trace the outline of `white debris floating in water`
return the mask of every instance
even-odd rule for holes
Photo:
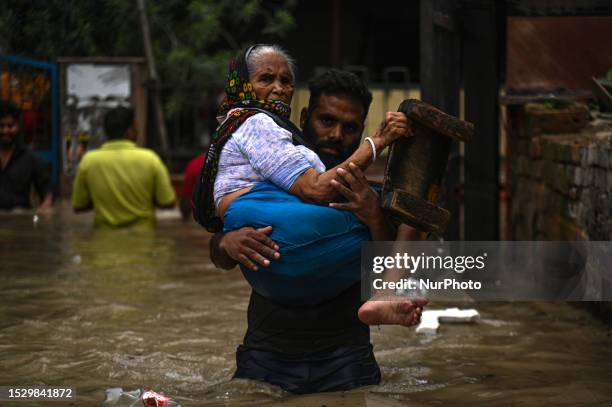
[[[465,323],[466,322],[473,322],[479,318],[479,314],[477,310],[473,309],[460,310],[459,308],[449,308],[444,310],[429,310],[423,311],[420,324],[416,328],[416,333],[437,333],[441,322]]]

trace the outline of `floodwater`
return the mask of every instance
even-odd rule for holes
[[[156,231],[137,230],[93,231],[91,215],[73,215],[65,205],[33,222],[33,213],[0,214],[0,385],[38,385],[75,386],[77,402],[15,402],[15,406],[58,405],[100,406],[107,388],[121,387],[127,390],[150,388],[175,397],[183,406],[212,405],[241,405],[282,400],[289,396],[272,385],[230,380],[235,365],[234,352],[245,331],[249,288],[238,271],[218,271],[208,260],[208,234],[194,224],[186,224],[175,216],[163,216]],[[475,305],[483,317],[477,324],[443,324],[437,336],[419,336],[411,329],[400,327],[371,328],[376,357],[383,372],[383,384],[363,390],[383,404],[426,405],[569,405],[612,405],[612,330],[582,309],[561,303],[484,303]],[[339,405],[348,399],[334,394],[324,400],[327,406]],[[317,398],[309,398],[302,405],[313,405]]]

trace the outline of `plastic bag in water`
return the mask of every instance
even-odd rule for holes
[[[106,397],[101,407],[113,406],[118,407],[182,407],[178,403],[167,396],[162,395],[149,390],[146,391],[141,389],[130,391],[125,391],[121,388],[111,388],[106,390]]]

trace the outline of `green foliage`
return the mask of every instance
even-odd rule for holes
[[[100,0],[94,1],[62,0],[31,1],[3,0],[0,10],[0,46],[3,52],[16,54],[44,60],[54,59],[61,56],[93,56],[106,55],[115,56],[128,55],[140,49],[142,42],[140,37],[134,35],[135,23],[137,19],[137,11],[131,2],[119,0]]]
[[[222,86],[227,62],[238,49],[255,41],[276,42],[295,25],[291,13],[297,0],[145,0],[158,72],[163,86],[166,112],[169,116],[200,101],[193,94],[211,94]],[[144,50],[136,0],[3,0],[0,9],[0,52],[51,61],[63,56],[143,56]]]
[[[605,77],[601,80],[606,86],[611,87],[612,87],[612,69],[610,69],[607,73]]]

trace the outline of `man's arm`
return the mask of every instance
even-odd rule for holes
[[[278,246],[267,236],[273,231],[271,227],[256,229],[246,227],[231,232],[215,234],[210,243],[210,254],[212,262],[218,267],[226,269],[234,268],[239,262],[254,272],[258,270],[257,264],[264,266],[269,266],[271,260],[279,260]],[[333,187],[338,193],[347,197],[349,203],[333,203],[329,205],[339,209],[351,210],[369,229],[374,240],[394,240],[396,230],[384,214],[379,204],[378,195],[369,185],[362,171],[354,163],[350,163],[346,170],[338,169],[338,175],[347,182],[348,188],[336,181],[331,182]]]
[[[369,229],[373,240],[382,240],[389,241],[394,240],[397,232],[380,207],[378,195],[369,185],[364,173],[354,163],[349,163],[349,169],[338,172],[346,186],[336,181],[333,186],[350,202],[346,203],[331,203],[330,206],[340,209],[351,210]],[[408,326],[415,325],[420,321],[422,310],[428,301],[424,298],[400,299],[396,296],[395,290],[385,289],[376,291],[375,297],[365,303],[359,310],[358,315],[360,320],[367,325],[386,324],[398,324]],[[406,225],[400,225],[397,235],[414,240],[422,236],[420,232]],[[388,269],[384,275],[384,281],[397,281],[405,275],[397,269]]]
[[[272,227],[269,226],[264,228],[256,229],[249,227],[244,227],[237,230],[224,233],[217,233],[211,238],[210,245],[210,254],[211,260],[217,267],[225,269],[230,269],[240,263],[252,271],[258,271],[257,264],[264,266],[268,266],[271,260],[277,260],[281,257],[278,251],[279,247],[268,236],[272,231]]]
[[[53,203],[53,194],[50,192],[48,192],[45,196],[41,203],[39,205],[37,209],[42,210],[44,210],[52,207]]]
[[[156,207],[162,209],[171,209],[175,207],[176,202],[177,201],[173,200],[172,201],[166,204],[160,204],[156,202]]]
[[[239,263],[230,257],[226,250],[221,247],[221,242],[227,233],[219,232],[213,235],[210,240],[209,245],[209,250],[210,258],[212,262],[217,268],[221,268],[227,270],[235,267]],[[227,232],[230,233],[236,233],[234,232]]]
[[[93,209],[93,204],[91,198],[91,196],[86,179],[86,162],[84,158],[81,162],[73,184],[72,195],[72,206],[74,211],[78,213],[79,212],[87,211]]]
[[[43,210],[51,207],[53,203],[53,198],[50,173],[50,165],[39,158],[35,157],[34,160],[34,186],[37,194],[40,200],[40,202],[37,209],[41,209]]]
[[[350,162],[347,169],[338,169],[337,171],[342,180],[346,183],[346,186],[335,180],[331,182],[333,187],[343,196],[349,201],[345,203],[329,203],[331,207],[344,210],[348,210],[354,213],[360,221],[368,227],[373,240],[380,241],[393,241],[396,234],[395,228],[386,216],[380,206],[378,194],[371,188],[364,174],[358,166]]]
[[[164,209],[170,209],[174,207],[176,199],[175,191],[172,185],[168,171],[166,167],[158,156],[155,168],[154,203],[156,207]]]
[[[90,211],[94,209],[93,206],[94,205],[90,205],[86,207],[78,207],[80,208],[73,207],[74,214],[75,213],[81,213]]]

